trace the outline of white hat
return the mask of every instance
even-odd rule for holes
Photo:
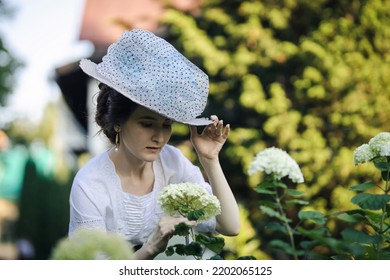
[[[84,72],[122,94],[133,101],[149,109],[178,122],[194,125],[207,125],[213,122],[209,119],[196,117],[201,115],[206,105],[209,87],[208,76],[181,54],[168,42],[150,32],[141,30],[124,31],[119,40],[108,48],[107,54],[103,57],[102,62],[98,64],[86,59],[81,60],[80,66]]]

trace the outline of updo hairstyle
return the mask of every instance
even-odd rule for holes
[[[97,99],[97,107],[95,117],[95,121],[101,128],[99,132],[103,132],[107,137],[112,144],[115,144],[115,140],[116,134],[115,127],[119,126],[125,122],[139,105],[115,90],[103,83],[100,83],[99,86],[100,91],[99,91]]]

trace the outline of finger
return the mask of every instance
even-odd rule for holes
[[[193,227],[197,225],[197,222],[195,221],[186,221],[185,223],[189,226]]]
[[[229,135],[230,131],[230,124],[227,124],[225,127],[224,131],[222,136],[226,139]]]
[[[175,229],[175,225],[171,224],[169,224],[164,225],[160,225],[160,229],[159,229],[161,236],[166,236],[174,233]]]
[[[188,225],[190,226],[194,226],[198,223],[195,221],[190,220],[187,218],[178,218],[176,224],[176,225],[181,223],[183,222]]]
[[[205,127],[202,133],[203,135],[206,132],[211,134],[215,133],[216,129],[216,125],[217,125],[215,122],[214,120],[214,122],[210,124]]]
[[[210,119],[215,123],[213,124],[218,123],[219,120],[217,116],[215,115],[211,115],[210,118]]]
[[[217,123],[216,129],[216,133],[219,137],[222,133],[223,127],[223,120],[221,120]]]

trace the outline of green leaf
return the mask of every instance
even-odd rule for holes
[[[390,252],[379,252],[379,254],[378,259],[383,260],[390,260]]]
[[[209,260],[224,260],[220,255],[216,254],[217,255],[212,256]]]
[[[299,211],[298,216],[302,221],[307,221],[305,220],[311,221],[315,223],[320,225],[324,225],[327,221],[327,219],[325,215],[320,212],[316,211]]]
[[[253,256],[241,256],[236,259],[238,260],[255,260],[257,259]]]
[[[167,256],[171,256],[175,253],[182,256],[196,256],[201,257],[203,254],[203,250],[199,243],[195,242],[193,242],[188,245],[180,244],[178,244],[171,246],[168,247],[165,252]]]
[[[382,234],[383,241],[389,244],[390,244],[390,237],[389,233],[385,234]],[[390,253],[390,247],[387,247],[387,249]]]
[[[332,237],[330,237],[330,234],[328,228],[324,227],[322,227],[314,229],[307,230],[301,227],[298,227],[297,230],[300,233],[305,237],[312,240],[317,242],[323,246],[330,248],[331,251],[336,253],[339,254],[345,254],[345,252],[350,250],[350,244],[345,241],[342,241]]]
[[[386,205],[390,200],[390,195],[382,194],[373,194],[361,193],[359,194],[358,194],[352,198],[351,202],[358,205],[362,208],[364,209],[375,210],[379,210],[386,206]]]
[[[374,162],[374,166],[378,169],[382,171],[390,170],[390,163],[386,162]]]
[[[175,250],[173,251],[175,252],[179,255],[186,255],[185,250],[185,245],[183,244],[177,244],[169,247]]]
[[[287,235],[288,233],[288,232],[285,226],[279,222],[270,222],[264,226],[264,228],[273,232],[273,233],[276,232],[281,233]]]
[[[357,223],[361,222],[365,220],[365,217],[358,214],[356,215],[350,215],[347,213],[341,213],[343,214],[339,214],[337,218],[342,221],[348,222],[351,223]]]
[[[270,200],[260,200],[258,201],[259,205],[265,206],[275,209],[276,209],[280,206],[275,202]]]
[[[270,240],[269,244],[271,247],[285,250],[288,251],[286,250],[292,251],[292,249],[291,245],[284,241],[277,239],[275,239],[271,241]]]
[[[353,215],[357,214],[363,216],[365,216],[367,211],[362,209],[354,209],[352,210],[348,210],[335,212],[330,215],[333,216],[338,216],[344,214]]]
[[[210,237],[201,233],[200,233],[196,235],[195,240],[206,247],[207,248],[216,253],[219,254],[222,250],[225,245],[225,243],[224,238],[220,237]]]
[[[269,181],[267,180],[262,182],[255,188],[268,189],[274,189],[278,187],[284,188],[288,188],[287,187],[284,183],[277,181]]]
[[[184,236],[185,236],[189,235],[191,227],[192,226],[190,226],[183,222],[180,223],[176,225],[175,226],[175,235]]]
[[[290,196],[297,197],[303,196],[305,193],[305,192],[297,190],[291,189],[287,189],[285,192],[285,194]]]
[[[280,181],[274,181],[273,183],[275,187],[284,188],[282,189],[287,189],[287,185],[284,183]]]
[[[256,188],[271,189],[275,187],[275,186],[272,182],[268,181],[264,181],[260,183]]]
[[[174,248],[176,246],[171,246],[167,247],[167,248],[165,252],[166,255],[168,256],[172,256],[173,255],[175,251]]]
[[[274,239],[276,240],[272,240],[269,244],[272,248],[282,249],[282,250],[291,255],[298,255],[296,256],[304,255],[304,251],[302,250],[297,250],[293,248],[292,247],[289,243],[283,241],[278,239]]]
[[[316,240],[320,237],[326,237],[329,235],[329,231],[327,227],[323,226],[319,227],[310,229],[307,230],[302,227],[297,227],[297,231],[303,235],[307,237],[309,237],[314,240]]]
[[[366,233],[349,228],[345,228],[341,233],[343,239],[348,241],[366,244],[378,244],[381,242],[382,238],[378,235],[370,235]]]
[[[181,213],[187,213],[189,210],[188,206],[186,205],[176,205],[175,210]]]
[[[270,195],[276,194],[276,191],[272,190],[271,190],[268,188],[260,185],[256,187],[255,190],[257,193],[264,194],[272,194]]]
[[[273,209],[266,206],[260,206],[260,209],[262,212],[270,217],[273,217],[278,219],[284,222],[291,222],[291,220],[286,217],[282,215],[278,212]]]
[[[376,183],[374,182],[364,182],[366,183],[359,184],[351,187],[350,190],[356,191],[360,192],[358,191],[365,191],[372,188],[372,187],[376,185]]]
[[[387,204],[386,207],[386,209],[385,209],[387,217],[390,217],[390,204]]]
[[[319,245],[319,242],[317,241],[302,241],[301,243],[300,241],[300,246],[305,250],[307,251],[311,251],[315,246]]]
[[[381,176],[384,181],[390,181],[390,174],[388,169],[387,171],[383,171],[381,172]]]
[[[288,199],[290,200],[286,200],[285,203],[289,205],[295,204],[302,205],[308,205],[309,203],[309,202],[304,200],[298,199]]]
[[[378,252],[377,247],[377,245],[372,245],[373,244],[369,245],[364,245],[364,253],[357,256],[357,258],[364,259],[366,259],[377,260],[381,258],[380,256],[381,256],[380,252]]]
[[[349,222],[356,223],[361,222],[359,223],[363,223],[365,222],[371,225],[372,225],[370,221],[380,222],[381,218],[381,213],[373,212],[368,210],[362,209],[355,209],[353,210],[349,210],[337,212],[333,213],[332,216],[338,216],[339,219],[342,220]]]
[[[358,243],[354,242],[355,243],[351,243],[348,245],[349,251],[355,260],[356,259],[363,259],[365,255],[372,255],[372,250],[373,248],[367,245],[362,243]]]
[[[199,210],[190,211],[187,215],[187,218],[192,221],[196,221],[200,219],[198,218],[201,218],[205,213],[203,209],[201,209]]]
[[[182,256],[186,255],[185,250],[185,245],[183,244],[177,244],[173,246],[171,246],[175,248],[175,253]]]
[[[203,249],[199,243],[197,242],[192,242],[188,245],[184,246],[184,251],[186,255],[189,255],[201,257],[203,256]]]
[[[208,244],[205,244],[206,248],[207,248],[216,253],[220,253],[225,245],[225,241],[224,238],[218,237],[214,237],[210,240],[212,241]]]
[[[208,244],[210,241],[211,237],[208,236],[202,233],[198,233],[195,238],[197,242],[201,243],[202,244]]]

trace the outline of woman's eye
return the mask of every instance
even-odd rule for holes
[[[146,127],[147,128],[152,127],[152,123],[144,122],[142,122],[140,123],[142,127]]]
[[[151,128],[155,126],[156,126],[156,129],[160,124],[155,123],[151,122],[140,122],[140,125],[145,128]],[[172,124],[170,121],[169,123],[165,123],[161,124],[163,129],[171,129],[172,125]]]

